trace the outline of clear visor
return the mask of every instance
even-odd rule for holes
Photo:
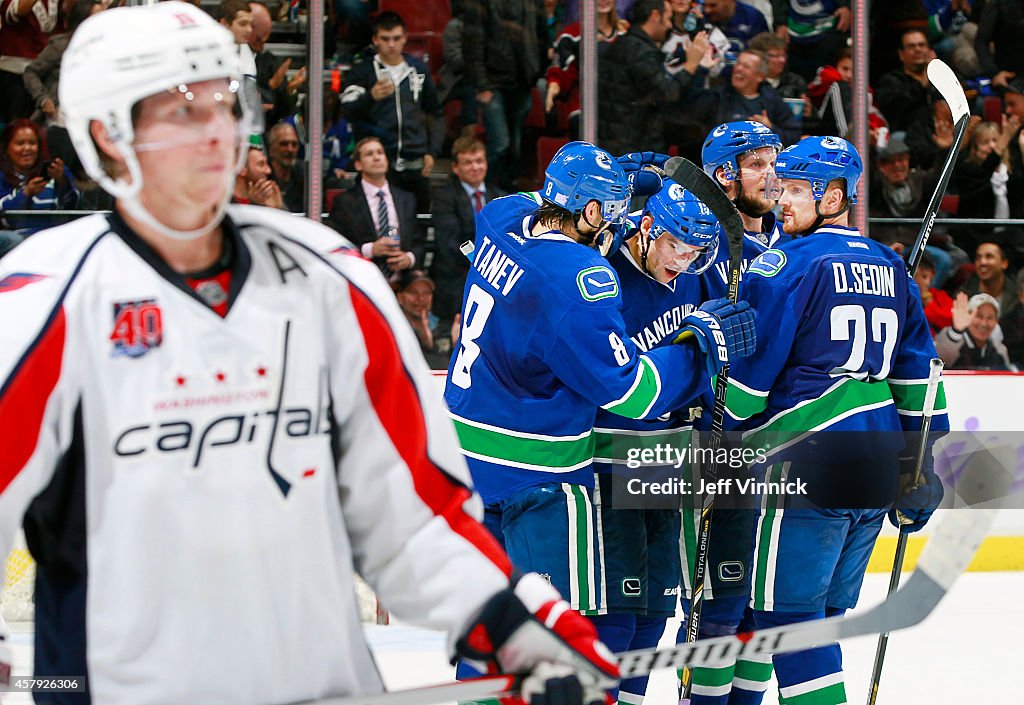
[[[255,82],[243,77],[241,81],[234,79],[215,79],[194,84],[182,84],[159,95],[155,105],[149,97],[150,105],[140,115],[140,119],[158,121],[168,136],[162,139],[136,140],[132,146],[135,152],[150,152],[196,145],[219,139],[229,140],[240,144],[248,139],[249,135],[262,133],[262,112]],[[243,157],[246,150],[239,150]]]
[[[673,270],[682,274],[699,274],[706,270],[714,261],[717,255],[718,243],[717,238],[710,246],[693,246],[683,242],[669,233],[664,233],[655,239],[652,244],[657,253],[659,258],[666,268]]]
[[[818,200],[815,196],[811,182],[801,179],[783,178],[773,175],[766,183],[766,196],[770,190],[778,195],[772,196],[776,200],[784,200],[788,202],[811,202]]]
[[[132,113],[134,139],[129,143],[126,137],[119,137],[115,143],[125,158],[127,174],[112,178],[105,173],[99,177],[102,187],[121,201],[133,216],[168,237],[180,240],[189,240],[199,237],[220,221],[231,195],[235,177],[248,153],[246,143],[249,135],[262,133],[262,114],[255,82],[225,77],[189,84],[183,84],[147,97],[134,106]],[[229,161],[223,175],[221,199],[204,226],[181,231],[157,219],[140,200],[140,192],[144,188],[142,168],[139,159],[144,153],[183,148],[193,147],[196,154],[214,162],[219,154]]]
[[[763,185],[765,199],[776,201],[781,193],[778,187],[774,166],[778,150],[772,146],[767,146],[748,151],[739,157],[740,176],[744,183],[746,188],[753,188],[752,184]]]

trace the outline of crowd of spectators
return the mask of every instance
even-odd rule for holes
[[[250,136],[232,200],[305,213],[308,163],[321,154],[328,223],[359,246],[390,277],[428,357],[440,367],[450,352],[469,262],[459,246],[473,238],[475,215],[485,203],[510,191],[535,188],[546,158],[558,145],[580,135],[581,3],[593,3],[597,21],[597,141],[613,153],[651,149],[697,159],[703,138],[716,123],[750,118],[773,128],[787,145],[810,133],[851,136],[857,117],[852,112],[851,12],[848,0],[447,0],[414,3],[379,0],[334,0],[328,4],[323,146],[308,145],[304,46],[288,52],[286,39],[302,43],[306,1],[202,0],[201,5],[234,34],[246,86],[265,113],[265,133]],[[925,67],[937,55],[952,65],[967,89],[973,114],[944,205],[944,214],[971,219],[1024,219],[1024,44],[1024,5],[1018,0],[890,0],[871,7],[869,210],[871,217],[920,218],[954,137],[951,110],[928,83]],[[35,231],[60,221],[58,215],[25,214],[34,211],[106,209],[111,202],[83,173],[62,122],[57,90],[62,55],[72,33],[90,15],[124,0],[0,0],[0,256]],[[918,278],[926,311],[944,358],[951,367],[1010,369],[1024,365],[1024,286],[1017,285],[1015,264],[1024,263],[1024,230],[1015,226],[959,225],[936,229]],[[918,225],[875,224],[868,235],[908,252]]]

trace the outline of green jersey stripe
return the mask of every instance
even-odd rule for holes
[[[460,444],[467,456],[499,464],[506,464],[527,469],[554,472],[566,472],[584,467],[592,462],[595,443],[593,434],[589,432],[581,437],[572,437],[560,440],[555,437],[545,439],[516,436],[514,432],[473,425],[453,417]]]
[[[644,417],[651,409],[661,392],[661,380],[657,369],[646,356],[640,355],[636,379],[628,392],[621,398],[602,407],[612,413],[622,416],[635,419]]]
[[[763,449],[767,452],[774,452],[787,447],[809,433],[820,431],[841,420],[860,412],[893,404],[890,386],[884,383],[869,383],[846,378],[818,397],[800,403],[775,415],[765,423],[742,434],[745,442],[751,447]]]
[[[898,411],[903,412],[915,412],[919,413],[923,411],[924,399],[926,395],[927,383],[895,383],[890,382],[890,390]],[[937,391],[934,410],[935,413],[941,413],[946,411],[946,397],[943,383],[940,379]]]
[[[595,460],[612,463],[623,463],[629,460],[630,452],[637,453],[647,449],[653,450],[659,445],[668,445],[677,449],[689,448],[692,434],[692,427],[688,428],[673,428],[647,432],[640,432],[612,429],[594,429],[595,447],[594,456]]]
[[[739,420],[747,419],[761,412],[766,408],[768,393],[753,389],[729,379],[729,383],[726,398],[726,410],[733,417]]]

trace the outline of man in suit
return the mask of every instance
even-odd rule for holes
[[[373,260],[387,275],[422,265],[425,251],[425,237],[416,217],[416,200],[412,193],[389,185],[387,178],[389,163],[380,139],[368,136],[356,144],[353,153],[354,166],[359,175],[355,186],[336,197],[328,219],[328,224],[359,247],[364,256]]]
[[[441,328],[447,331],[455,315],[460,311],[463,291],[470,262],[459,248],[462,243],[475,240],[475,215],[487,203],[497,197],[505,195],[504,191],[485,182],[488,169],[485,144],[475,137],[459,137],[452,145],[452,173],[444,184],[434,192],[432,204],[432,214],[435,236],[435,252],[431,267],[431,277],[436,283],[433,312],[441,321]]]

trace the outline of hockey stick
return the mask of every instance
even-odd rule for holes
[[[928,439],[943,362],[938,358],[933,358],[930,363],[929,374],[922,412],[921,436],[917,451],[915,472],[913,486],[919,485],[925,456],[928,451]],[[889,633],[885,631],[880,634],[870,681],[867,705],[872,705],[876,703],[881,673],[884,661]],[[887,594],[892,595],[898,588],[904,560],[909,532],[901,525]]]
[[[954,140],[942,168],[938,182],[925,212],[921,227],[908,261],[908,268],[912,277],[915,273],[926,248],[942,199],[944,196],[960,150],[970,118],[969,108],[965,94],[953,71],[940,59],[934,59],[927,65],[927,73],[929,80],[947,103],[950,109],[954,123]]]
[[[916,569],[902,587],[880,604],[862,613],[788,625],[728,636],[711,638],[662,650],[650,649],[627,652],[617,655],[621,678],[637,677],[658,669],[713,665],[725,659],[805,650],[842,639],[903,629],[916,625],[931,613],[969,563],[994,519],[998,509],[959,509],[951,512],[937,528],[919,558]],[[447,702],[496,698],[516,692],[521,678],[511,675],[501,675],[374,695],[326,699],[302,705],[433,705]]]
[[[741,217],[735,205],[716,182],[692,162],[680,157],[673,157],[665,163],[666,174],[703,202],[720,222],[726,234],[729,251],[729,264],[728,299],[735,304],[738,300],[738,287],[740,278],[744,229]],[[696,553],[691,584],[691,604],[685,627],[686,643],[697,642],[702,611],[715,495],[707,492],[702,498],[700,520],[696,537]],[[716,380],[709,446],[714,458],[722,444],[725,407],[729,368],[726,364],[719,373]],[[712,461],[702,469],[706,487],[717,482],[717,469]],[[688,697],[693,676],[688,668],[683,669],[680,685],[682,697]],[[682,333],[674,343],[686,338],[687,333]]]

